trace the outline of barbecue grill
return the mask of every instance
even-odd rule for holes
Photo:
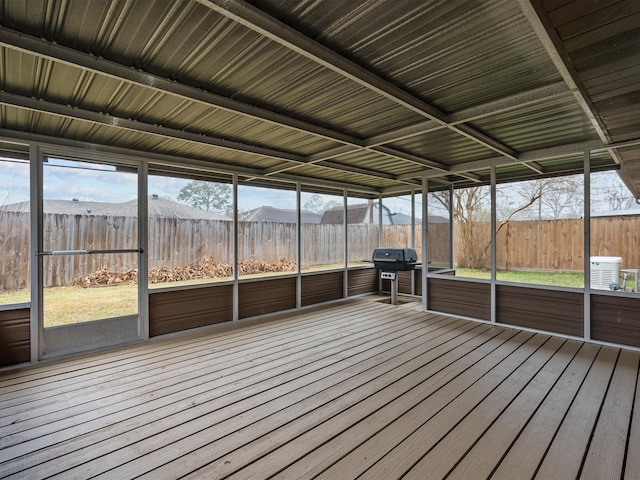
[[[387,279],[391,281],[391,305],[397,305],[397,293],[398,289],[397,278],[397,272],[414,270],[417,263],[417,257],[416,250],[411,248],[378,248],[373,251],[372,259],[376,268],[380,270],[380,279]]]

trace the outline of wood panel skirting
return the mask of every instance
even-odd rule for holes
[[[252,282],[240,283],[238,286],[239,308],[239,318],[245,318],[297,308],[296,307],[296,277],[288,277],[286,278],[280,278],[268,279]]]
[[[18,309],[0,311],[0,366],[10,365],[30,361],[30,308],[22,308]]]
[[[227,284],[188,289],[156,292],[151,291],[149,295],[149,328],[151,337],[219,323],[232,320],[233,308],[232,285]]]
[[[584,333],[583,310],[583,293],[536,288],[529,286],[496,285],[496,321],[500,323],[530,328],[568,335],[582,337]]]
[[[427,303],[429,310],[485,320],[490,320],[491,316],[491,287],[489,283],[456,280],[454,277],[447,278],[443,277],[429,277],[427,281],[428,292]]]
[[[348,292],[349,296],[352,296],[370,293],[376,293],[378,290],[378,270],[371,268],[367,269],[356,269],[348,271]]]
[[[338,271],[320,274],[304,275],[301,279],[301,298],[302,306],[306,306],[314,304],[336,300],[343,298],[344,279],[344,275],[343,271]]]
[[[591,336],[593,340],[609,342],[640,347],[640,298],[613,295],[591,294]]]
[[[150,335],[155,336],[233,320],[233,285],[225,284],[190,289],[150,292]],[[238,283],[239,306],[239,318],[245,318],[292,309],[296,308],[296,280],[293,276],[285,278],[270,278],[262,280]],[[343,271],[302,276],[302,305],[305,306],[343,298]],[[349,276],[356,281],[350,292],[371,293],[377,290],[377,281],[374,288],[372,279],[377,279],[376,270],[356,270],[360,275]]]

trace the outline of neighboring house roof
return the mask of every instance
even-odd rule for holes
[[[368,204],[364,203],[365,204],[355,204],[347,206],[347,223],[350,224],[369,223],[367,220]],[[337,206],[325,211],[322,216],[321,223],[326,224],[338,224],[343,223],[344,214],[343,213],[343,206]]]
[[[412,216],[401,213],[392,213],[391,216],[391,220],[392,224],[399,225],[411,224],[412,222]],[[416,219],[416,223],[420,222],[422,220],[417,218]]]
[[[148,199],[148,205],[149,217],[159,217],[172,218],[193,219],[224,220],[231,221],[231,218],[220,214],[200,209],[152,195]],[[137,209],[137,203],[134,199],[133,204]]]
[[[268,222],[291,223],[296,223],[297,219],[297,214],[295,209],[281,209],[270,206],[262,206],[255,209],[243,213],[239,215],[239,220],[249,222]],[[301,223],[320,223],[321,215],[307,210],[301,210]]]
[[[347,206],[347,223],[351,224],[366,223],[370,223],[368,217],[369,205],[365,203],[363,204],[355,204]],[[343,207],[339,206],[330,209],[324,212],[321,223],[326,224],[338,224],[343,222]],[[411,224],[411,216],[401,213],[391,213],[390,216],[392,224],[398,225]],[[442,216],[430,215],[428,218],[428,223],[448,223],[448,219]],[[378,215],[376,211],[374,214],[374,224],[378,222]],[[421,218],[416,218],[416,225],[421,222]],[[376,202],[373,206],[377,206]]]
[[[94,216],[100,215],[132,217],[137,216],[138,201],[134,200],[120,203],[73,200],[58,200],[44,199],[43,204],[43,214],[89,215]],[[154,218],[206,219],[211,220],[230,220],[230,218],[152,195],[148,198],[148,207],[149,217]],[[0,210],[15,212],[29,212],[29,202],[20,202],[4,206]]]
[[[392,220],[392,224],[396,225],[411,224],[411,216],[401,213],[391,213]],[[447,223],[450,221],[446,218],[441,216],[435,215],[428,215],[428,224],[436,224]],[[420,224],[422,220],[420,217],[415,219],[416,224]]]

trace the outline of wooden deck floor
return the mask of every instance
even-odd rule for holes
[[[393,306],[362,298],[332,306],[257,323],[186,335],[10,372],[0,376],[0,478],[166,478],[393,479],[397,478],[504,479],[640,478],[640,396],[638,392],[639,353],[420,312],[418,303]]]

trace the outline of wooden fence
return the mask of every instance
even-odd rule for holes
[[[512,221],[504,225],[497,235],[496,248],[497,257],[496,262],[498,270],[521,270],[583,272],[584,250],[583,246],[584,230],[582,219],[564,219],[559,220],[525,221]],[[622,215],[621,216],[593,217],[591,223],[591,256],[614,256],[623,258],[622,268],[640,268],[640,215]],[[432,264],[449,263],[449,241],[448,224],[434,224],[429,226],[429,258]],[[384,226],[384,245],[403,245],[410,234],[410,225]],[[490,224],[480,224],[477,229],[486,233],[480,248],[490,248]],[[421,232],[420,226],[416,226],[418,249]],[[485,268],[490,269],[490,254],[488,250]],[[461,253],[456,249],[454,258],[461,258]],[[455,246],[459,247],[461,242],[457,241]]]
[[[563,271],[583,271],[583,221],[577,220],[560,220],[511,222],[503,227],[497,237],[497,269]],[[232,223],[227,221],[189,220],[170,218],[152,218],[149,222],[149,268],[185,266],[205,256],[212,256],[219,263],[232,263]],[[137,248],[137,219],[130,217],[117,217],[46,214],[43,218],[44,250],[105,249]],[[29,286],[29,213],[0,212],[0,290],[21,289]],[[296,258],[296,224],[268,222],[238,222],[238,247],[240,260],[258,259],[273,263],[282,257],[292,261]],[[591,227],[591,242],[593,255],[623,257],[623,268],[640,268],[640,216],[593,217]],[[77,277],[94,272],[105,266],[120,271],[136,267],[136,254],[107,254],[103,255],[65,255],[44,258],[44,283],[48,286],[68,285]],[[342,225],[303,224],[301,228],[302,242],[302,264],[307,266],[343,263],[344,239]],[[379,231],[377,225],[348,225],[348,257],[350,262],[369,260],[378,243]],[[449,261],[449,225],[432,223],[429,227],[429,260],[432,265],[447,265]],[[411,225],[383,226],[383,246],[409,247],[411,243]],[[421,260],[421,226],[416,226],[416,249]]]

